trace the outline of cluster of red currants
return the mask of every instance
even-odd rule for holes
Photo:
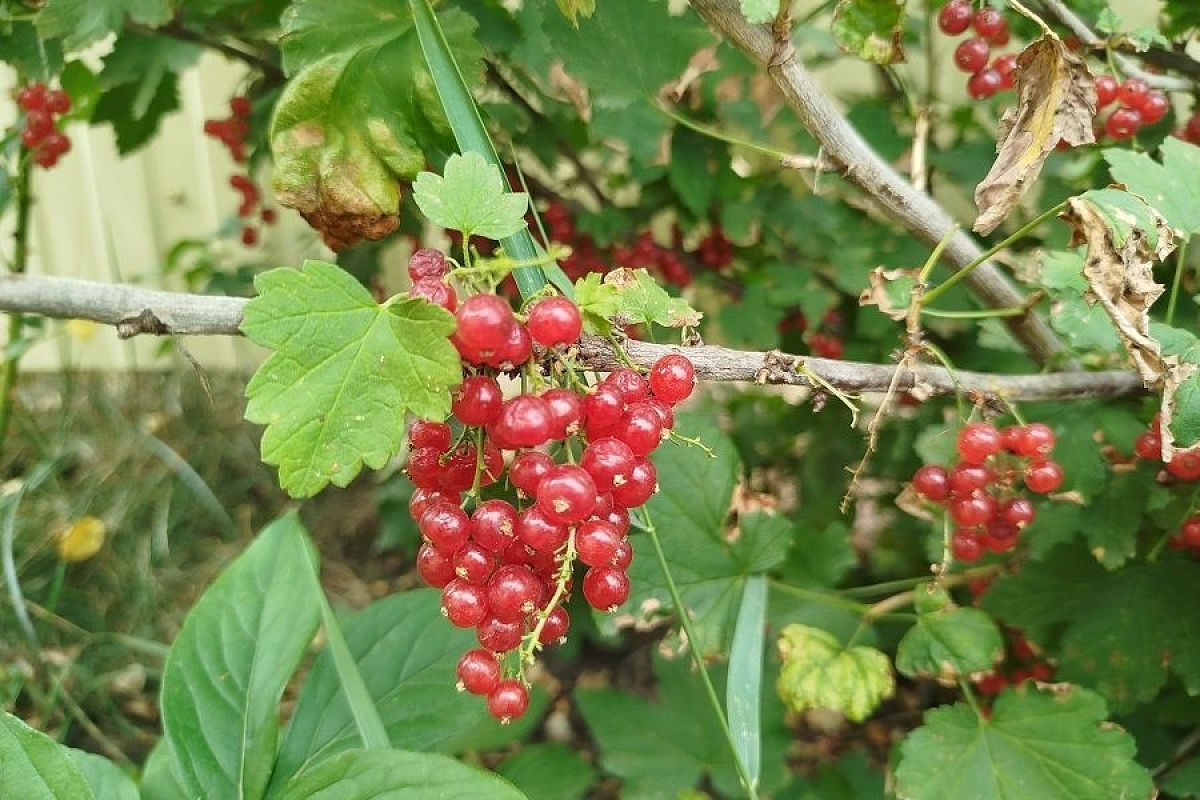
[[[955,49],[954,60],[957,67],[970,75],[967,82],[968,95],[977,100],[987,99],[1004,90],[1012,89],[1014,85],[1013,71],[1016,65],[1016,56],[1012,54],[1000,55],[989,65],[992,47],[1002,47],[1010,41],[1010,34],[1007,22],[999,9],[987,5],[977,12],[973,10],[971,0],[951,0],[939,10],[938,21],[939,29],[948,36],[958,36],[973,27],[975,35],[961,42]]]
[[[1137,437],[1134,443],[1134,452],[1137,457],[1149,461],[1163,463],[1162,458],[1161,415],[1155,414],[1146,432]],[[1177,480],[1188,482],[1200,481],[1200,451],[1176,451],[1169,462],[1164,464],[1167,473]]]
[[[1117,106],[1104,121],[1103,128],[1096,131],[1097,140],[1104,134],[1117,141],[1130,139],[1144,126],[1157,123],[1165,117],[1170,107],[1170,101],[1163,92],[1150,89],[1144,80],[1137,78],[1129,78],[1122,82],[1110,75],[1104,74],[1096,77],[1095,86],[1097,97],[1097,116],[1104,109],[1115,102]]]
[[[62,89],[49,89],[40,81],[23,86],[17,93],[17,104],[25,114],[25,123],[20,135],[21,143],[32,152],[34,163],[43,168],[51,168],[56,165],[60,157],[70,150],[70,140],[64,133],[58,130],[56,117],[70,112],[71,104],[69,96]]]
[[[818,329],[806,335],[808,328],[807,317],[797,309],[786,316],[777,324],[777,331],[781,337],[793,332],[804,336],[811,353],[821,358],[842,359],[844,352],[844,345],[840,333],[843,324],[841,313],[836,309],[831,309],[824,314]]]
[[[1020,630],[1013,627],[1006,627],[1008,642],[1007,657],[1002,665],[975,680],[978,691],[986,697],[993,697],[1009,686],[1017,686],[1028,679],[1046,683],[1054,678],[1054,667],[1043,659]]]
[[[251,101],[246,96],[238,95],[230,99],[230,116],[224,119],[209,119],[205,121],[204,132],[224,144],[235,162],[240,164],[246,162],[245,140],[250,131],[248,120],[252,111]],[[235,174],[229,178],[229,184],[243,196],[237,214],[244,221],[240,236],[243,245],[253,247],[259,241],[259,231],[253,224],[252,219],[261,202],[261,194],[249,175]],[[272,225],[278,216],[273,209],[262,207],[258,215],[264,225]]]
[[[938,465],[924,465],[915,472],[911,484],[922,498],[945,508],[956,527],[950,541],[953,557],[967,563],[978,561],[986,550],[998,553],[1009,552],[1015,547],[1020,530],[1036,517],[1034,502],[1019,490],[1018,481],[1031,493],[1046,494],[1060,487],[1064,476],[1060,465],[1049,458],[1056,441],[1055,433],[1043,423],[1004,427],[1001,431],[989,423],[975,422],[962,427],[957,442],[958,462],[948,470]]]
[[[523,670],[538,648],[561,641],[571,625],[566,606],[576,562],[588,568],[581,581],[583,598],[595,609],[612,612],[628,598],[630,586],[627,570],[634,555],[628,539],[630,511],[646,503],[657,489],[656,470],[648,456],[669,434],[674,422],[673,406],[691,395],[695,380],[692,362],[678,353],[662,357],[644,375],[632,369],[617,369],[590,389],[572,378],[573,388],[557,386],[504,399],[497,376],[521,367],[532,358],[534,345],[561,358],[582,332],[579,308],[566,297],[550,296],[535,300],[522,321],[497,294],[474,294],[459,304],[442,254],[424,248],[410,258],[411,293],[455,312],[456,329],[451,339],[469,368],[453,396],[451,422],[419,420],[411,427],[407,474],[417,488],[409,505],[424,540],[417,557],[417,570],[428,584],[442,589],[442,611],[454,626],[475,629],[479,646],[463,655],[457,669],[460,689],[486,696],[488,712],[504,723],[522,716],[529,702]],[[503,481],[515,491],[516,503],[499,497],[483,499],[481,490]]]
[[[1200,145],[1200,111],[1195,111],[1192,115],[1182,127],[1174,132],[1174,136],[1192,144]]]

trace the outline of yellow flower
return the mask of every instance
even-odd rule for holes
[[[61,529],[57,535],[57,551],[61,560],[69,562],[78,562],[86,560],[95,555],[103,546],[106,536],[106,526],[100,519],[90,516],[84,516]]]

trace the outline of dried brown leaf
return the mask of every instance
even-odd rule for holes
[[[973,230],[986,234],[994,230],[1018,202],[1028,187],[1036,180],[1047,156],[1061,140],[1073,146],[1094,142],[1093,121],[1096,109],[1096,95],[1093,78],[1083,59],[1069,51],[1057,37],[1047,35],[1028,45],[1018,57],[1015,75],[1018,94],[1018,105],[1007,111],[1001,121],[996,162],[974,193],[979,213]]]
[[[869,284],[861,293],[859,299],[859,306],[876,305],[882,313],[894,320],[904,320],[908,314],[912,291],[921,270],[915,269],[887,269],[883,267],[876,267],[868,274]]]

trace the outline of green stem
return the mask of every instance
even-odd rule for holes
[[[955,223],[943,236],[931,252],[925,263],[920,270],[917,280],[918,284],[923,284],[927,281],[928,277],[938,262],[942,254],[949,243],[959,231],[959,226]]]
[[[681,625],[688,639],[688,649],[700,676],[713,711],[732,754],[739,778],[750,800],[758,800],[758,794],[741,759],[722,705],[706,668],[700,648],[700,640],[697,636],[670,569],[648,510],[644,508],[641,511],[642,525],[652,545]]]
[[[857,614],[864,615],[870,610],[869,604],[862,603],[845,598],[838,594],[801,588],[772,579],[770,583],[771,588],[807,601],[843,609]]]
[[[963,403],[962,389],[955,369],[947,354],[938,346],[927,341],[922,344],[922,348],[934,356],[947,371],[955,387],[955,398],[957,414],[961,421],[965,417],[965,407]]]
[[[692,120],[676,112],[662,104],[652,103],[653,107],[665,116],[683,126],[710,138],[732,145],[746,148],[771,157],[780,161],[789,160],[793,155],[764,145],[735,137],[725,133],[715,128]]]
[[[841,594],[848,596],[866,596],[885,595],[910,588],[933,580],[933,575],[923,575],[850,588],[841,590]],[[1001,570],[998,566],[985,566],[972,568],[946,577],[942,582],[943,588],[968,582],[974,579],[992,576]]]
[[[1172,324],[1177,304],[1178,297],[1181,285],[1182,276],[1185,270],[1185,263],[1187,248],[1187,241],[1185,238],[1181,243],[1177,251],[1176,266],[1166,311],[1165,322],[1168,326]]]
[[[1068,204],[1064,201],[1039,215],[1006,238],[983,253],[973,261],[957,271],[940,285],[930,290],[924,297],[924,302],[931,302],[958,283],[977,267],[986,262],[999,252],[1025,236],[1045,222],[1065,209]]]
[[[0,374],[0,451],[6,442],[11,421],[20,356],[16,344],[22,334],[24,315],[13,313],[9,318],[7,343],[10,351],[3,364],[3,370]],[[17,216],[14,237],[14,255],[11,267],[12,273],[25,273],[27,264],[32,200],[30,188],[31,160],[27,156],[19,161],[17,179]]]
[[[968,310],[944,310],[923,308],[921,313],[926,316],[937,318],[956,319],[978,319],[1012,317],[1021,316],[1028,312],[1028,308],[1023,306],[998,309]]]

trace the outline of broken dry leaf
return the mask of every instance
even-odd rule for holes
[[[1038,175],[1047,156],[1061,140],[1073,146],[1094,142],[1093,121],[1096,108],[1096,95],[1093,79],[1083,59],[1071,53],[1056,36],[1044,36],[1025,48],[1018,57],[1015,75],[1018,92],[1018,105],[1007,111],[1001,121],[996,161],[975,192],[975,201],[980,212],[973,229],[982,234],[990,233],[1006,217]]]
[[[920,272],[916,269],[887,269],[883,267],[876,267],[869,274],[869,286],[863,290],[859,297],[859,306],[876,305],[883,314],[894,320],[904,320],[908,313],[912,292]]]

